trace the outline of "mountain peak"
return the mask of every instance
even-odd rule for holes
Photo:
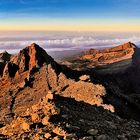
[[[49,64],[54,62],[53,58],[47,54],[45,50],[38,45],[34,43],[29,46],[25,47],[24,49],[19,52],[19,54],[13,57],[12,58],[8,64],[6,65],[4,70],[3,75],[7,75],[9,72],[8,73],[9,69],[8,71],[9,66],[11,66],[16,67],[15,72],[12,73],[17,74],[18,72],[18,75],[24,72],[29,71],[30,71],[35,68],[39,68],[43,66],[43,64]]]
[[[123,44],[116,47],[116,48],[122,46],[122,49],[133,48],[137,48],[137,46],[133,43],[131,42],[127,42]]]
[[[39,50],[39,49],[43,50],[43,48],[41,48],[38,44],[34,43],[32,43],[32,44],[24,48],[25,49],[34,49]]]
[[[39,47],[39,45],[35,43],[32,43],[31,46],[38,47]]]
[[[5,52],[0,53],[0,62],[4,62],[5,64],[5,62],[10,60],[11,54],[10,55],[7,51],[3,51]]]
[[[137,46],[133,43],[129,41],[130,42],[123,43],[125,44],[132,45],[136,47]]]

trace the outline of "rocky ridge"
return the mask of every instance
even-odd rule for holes
[[[78,56],[79,57],[74,58],[66,63],[65,60],[63,64],[69,64],[68,66],[73,69],[82,70],[87,70],[95,68],[99,67],[98,68],[98,70],[101,66],[101,70],[105,72],[109,72],[111,71],[116,72],[124,70],[128,68],[131,64],[133,55],[134,55],[135,49],[137,49],[137,46],[134,44],[130,42],[120,45],[116,47],[111,48],[107,48],[102,50],[91,49],[84,52]],[[108,69],[108,65],[110,65],[110,69]]]

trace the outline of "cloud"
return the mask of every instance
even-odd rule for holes
[[[130,41],[137,44],[137,45],[140,44],[140,36],[136,37],[137,36],[133,36],[128,38],[122,38],[104,39],[99,39],[95,38],[92,36],[81,36],[77,37],[64,37],[58,38],[54,37],[47,39],[27,39],[13,39],[10,41],[0,39],[0,50],[1,52],[5,50],[9,51],[11,53],[18,53],[18,51],[34,42],[38,44],[45,49],[46,49],[47,52],[63,51],[74,50],[85,50],[91,48],[100,48],[113,47],[117,45],[119,45],[126,42]]]

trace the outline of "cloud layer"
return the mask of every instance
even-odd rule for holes
[[[7,39],[0,37],[0,52],[2,52],[5,50],[9,52],[10,53],[17,53],[23,48],[35,42],[45,49],[48,53],[50,52],[54,52],[71,51],[73,50],[77,51],[86,50],[90,48],[95,48],[100,49],[108,47],[113,47],[120,44],[130,41],[138,45],[140,44],[140,36],[123,37],[119,38],[121,37],[115,38],[117,37],[96,36],[96,37],[92,35],[81,35],[83,36],[78,35],[76,36],[72,34],[72,35],[55,36],[51,35],[43,38],[39,37],[39,39],[35,38],[23,37],[19,38],[15,36],[15,37],[11,39]],[[110,39],[107,39],[108,38]]]

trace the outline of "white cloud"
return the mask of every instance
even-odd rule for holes
[[[16,53],[21,49],[33,43],[34,42],[38,44],[45,49],[46,49],[47,52],[63,51],[72,50],[82,50],[92,48],[98,48],[113,47],[117,45],[119,45],[126,42],[130,41],[137,44],[137,46],[140,42],[140,36],[134,36],[126,38],[115,38],[115,37],[111,39],[97,39],[97,37],[89,36],[85,36],[71,37],[65,36],[67,37],[54,37],[47,39],[38,39],[40,40],[34,39],[15,39],[15,40],[13,39],[10,41],[5,40],[5,41],[0,38],[0,51],[2,51],[6,50],[10,52],[11,53]]]

